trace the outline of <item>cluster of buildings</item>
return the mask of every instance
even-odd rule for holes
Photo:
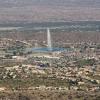
[[[56,80],[61,80],[57,83],[59,87],[55,86],[52,85],[56,83],[50,84],[49,82],[50,86],[42,85],[40,85],[44,83],[39,82],[41,83],[37,86],[32,85],[31,87],[29,84],[29,87],[24,89],[26,90],[30,89],[31,90],[35,90],[39,89],[40,90],[44,89],[49,90],[60,90],[58,91],[64,90],[62,91],[70,90],[74,90],[91,91],[100,91],[100,67],[98,66],[97,66],[94,71],[91,66],[85,66],[81,68],[75,67],[61,67],[63,68],[59,67],[58,68],[54,67],[43,67],[29,64],[25,65],[23,65],[25,64],[21,65],[6,67],[0,67],[0,68],[2,71],[0,73],[0,79],[3,80],[8,79],[12,80],[21,79],[23,83],[23,80],[28,80],[26,79],[33,80],[34,78],[34,77],[38,79],[42,80],[43,77],[45,77],[45,80],[50,80],[52,82],[56,82]],[[22,87],[18,88],[16,89],[22,89],[20,88]],[[61,82],[63,83],[61,86]],[[59,83],[60,81],[60,85]],[[66,85],[63,85],[64,84]]]
[[[56,85],[55,87],[50,84],[50,86],[44,86],[40,84],[39,86],[33,86],[26,88],[32,90],[36,89],[43,90],[41,89],[52,90],[74,90],[93,91],[99,91],[100,89],[100,44],[96,43],[70,43],[62,45],[62,46],[64,49],[65,50],[61,50],[53,51],[52,45],[50,39],[51,39],[49,29],[48,31],[48,49],[50,50],[45,52],[41,51],[37,51],[39,52],[33,51],[27,51],[27,49],[32,48],[32,44],[28,43],[27,41],[23,41],[8,39],[1,39],[0,42],[0,69],[2,70],[0,73],[0,79],[2,80],[9,79],[13,80],[20,79],[29,79],[31,80],[34,76],[35,74],[35,77],[40,79],[41,81],[44,76],[47,80],[54,81],[58,80],[62,81],[59,83],[58,81],[58,88]],[[60,84],[63,82],[64,86]]]

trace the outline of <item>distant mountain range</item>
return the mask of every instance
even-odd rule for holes
[[[63,21],[80,20],[100,20],[100,0],[0,0],[0,22],[14,22],[21,21],[30,22],[34,22],[50,21]]]

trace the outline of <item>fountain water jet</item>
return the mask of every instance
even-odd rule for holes
[[[51,51],[52,51],[52,46],[51,37],[50,30],[51,29],[47,28],[47,40],[48,50]]]
[[[51,36],[50,31],[49,27],[48,29],[47,27],[47,47],[39,47],[38,48],[36,43],[35,45],[36,47],[32,48],[28,48],[27,51],[30,52],[28,51],[41,52],[56,52],[60,51],[60,52],[68,50],[68,49],[61,48],[57,47],[53,47],[52,44]]]

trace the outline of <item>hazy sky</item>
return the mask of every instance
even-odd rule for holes
[[[33,5],[33,6],[37,4],[38,6],[38,4],[43,5],[49,5],[64,6],[83,6],[84,8],[84,6],[99,7],[100,5],[100,0],[0,0],[0,7],[4,7],[19,6],[24,6]]]
[[[0,0],[0,22],[9,21],[61,21],[78,20],[100,20],[100,0]]]

